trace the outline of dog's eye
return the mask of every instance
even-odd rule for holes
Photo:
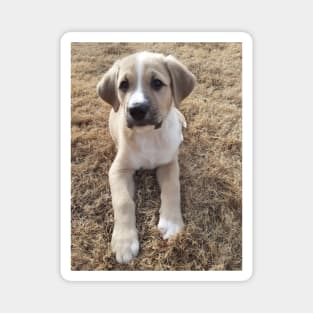
[[[125,92],[129,88],[129,84],[128,80],[124,80],[120,83],[119,88],[119,89]]]
[[[152,79],[151,83],[151,87],[155,90],[157,91],[161,89],[162,86],[164,86],[163,82],[161,80],[157,79]]]

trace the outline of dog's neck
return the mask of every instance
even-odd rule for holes
[[[179,117],[179,111],[174,107],[172,107],[166,117],[163,121],[162,125],[159,129],[155,129],[153,125],[134,128],[132,129],[127,141],[127,146],[130,152],[131,156],[130,158],[132,167],[136,169],[142,168],[151,169],[161,165],[162,164],[166,164],[175,158],[179,146],[183,139],[182,132],[182,124]]]

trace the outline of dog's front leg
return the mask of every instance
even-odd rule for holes
[[[117,165],[118,162],[114,161],[109,172],[109,179],[111,191],[114,214],[114,226],[111,244],[113,252],[116,254],[116,260],[120,263],[127,263],[138,254],[139,246],[135,217],[135,204],[133,200],[134,192],[133,170],[124,169],[120,169]]]
[[[175,235],[183,229],[184,225],[181,213],[180,200],[179,167],[177,157],[170,163],[162,166],[157,169],[157,177],[161,190],[161,200],[160,217],[158,227],[163,237],[163,239],[167,239]]]

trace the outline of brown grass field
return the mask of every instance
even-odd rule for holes
[[[242,195],[241,186],[242,145],[241,78],[242,57],[241,43],[72,43],[72,136],[71,140],[72,182],[72,270],[241,270],[242,262],[242,239],[241,220]],[[135,174],[136,189],[136,215],[140,246],[139,255],[128,264],[118,264],[110,248],[110,243],[113,226],[113,213],[108,178],[108,171],[115,156],[115,148],[108,130],[108,118],[111,107],[96,96],[96,85],[105,71],[119,58],[143,50],[175,55],[197,77],[197,86],[189,97],[181,104],[180,109],[186,118],[188,126],[184,131],[184,141],[181,146],[179,156],[182,208],[183,216],[186,226],[183,232],[170,241],[163,241],[157,231],[158,213],[160,205],[160,191],[156,181],[155,171],[140,171]]]

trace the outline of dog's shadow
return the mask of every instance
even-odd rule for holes
[[[134,200],[136,204],[136,222],[139,234],[140,237],[144,240],[151,236],[151,233],[155,235],[156,233],[156,226],[158,221],[159,213],[159,209],[161,204],[160,197],[160,188],[157,181],[156,174],[156,170],[137,170],[134,176],[135,188],[135,195]]]

